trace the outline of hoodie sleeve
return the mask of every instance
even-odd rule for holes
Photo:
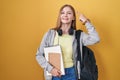
[[[97,32],[96,31],[93,25],[89,22],[88,21],[85,25],[88,32],[89,33],[82,32],[82,36],[81,34],[82,40],[81,38],[83,45],[87,46],[88,45],[92,45],[100,41],[100,39]]]
[[[47,71],[50,72],[52,70],[53,66],[48,63],[44,56],[44,46],[45,48],[48,44],[47,37],[48,39],[49,33],[51,31],[48,31],[44,36],[41,42],[40,46],[37,50],[36,57],[36,59],[39,65]]]

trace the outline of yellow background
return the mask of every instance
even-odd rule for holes
[[[120,80],[120,62],[119,64],[120,56],[120,31],[120,0],[1,0],[0,3],[0,80],[44,80],[43,75],[43,71],[36,61],[35,57],[36,51],[39,46],[39,45],[44,33],[49,29],[55,26],[58,13],[60,7],[65,4],[69,4],[73,5],[76,10],[81,12],[87,16],[92,22],[96,28],[99,34],[101,39],[100,43],[95,45],[91,47],[94,51],[99,70],[99,80]],[[84,29],[84,28],[79,21],[79,15],[77,15],[77,29]]]

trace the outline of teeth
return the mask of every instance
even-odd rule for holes
[[[67,19],[62,19],[65,20],[69,20]]]

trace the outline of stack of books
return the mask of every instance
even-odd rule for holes
[[[60,70],[61,71],[61,75],[65,75],[63,62],[62,51],[60,46],[58,44],[57,46],[53,46],[44,48],[45,57],[48,62],[54,67]],[[47,75],[51,75],[48,71],[47,74]]]

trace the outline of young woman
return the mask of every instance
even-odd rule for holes
[[[52,29],[49,30],[44,36],[41,43],[40,47],[38,49],[36,56],[36,58],[41,67],[44,68],[45,75],[45,79],[48,80],[78,80],[78,76],[76,74],[78,70],[75,70],[76,63],[76,59],[75,59],[77,54],[76,45],[77,47],[77,42],[75,38],[76,24],[76,17],[74,8],[70,5],[66,4],[61,7],[58,18],[56,27]],[[56,45],[59,44],[61,46],[62,50],[63,61],[65,70],[65,75],[61,75],[61,71],[58,69],[54,67],[48,62],[46,60],[44,56],[44,47],[52,46]],[[95,29],[94,27],[88,19],[82,14],[81,14],[79,19],[86,28],[88,32],[88,34],[87,34],[84,32],[81,33],[80,42],[80,44],[87,45],[92,45],[98,42],[99,42],[99,38],[98,34]],[[46,75],[46,71],[47,71],[53,75],[51,76]]]

